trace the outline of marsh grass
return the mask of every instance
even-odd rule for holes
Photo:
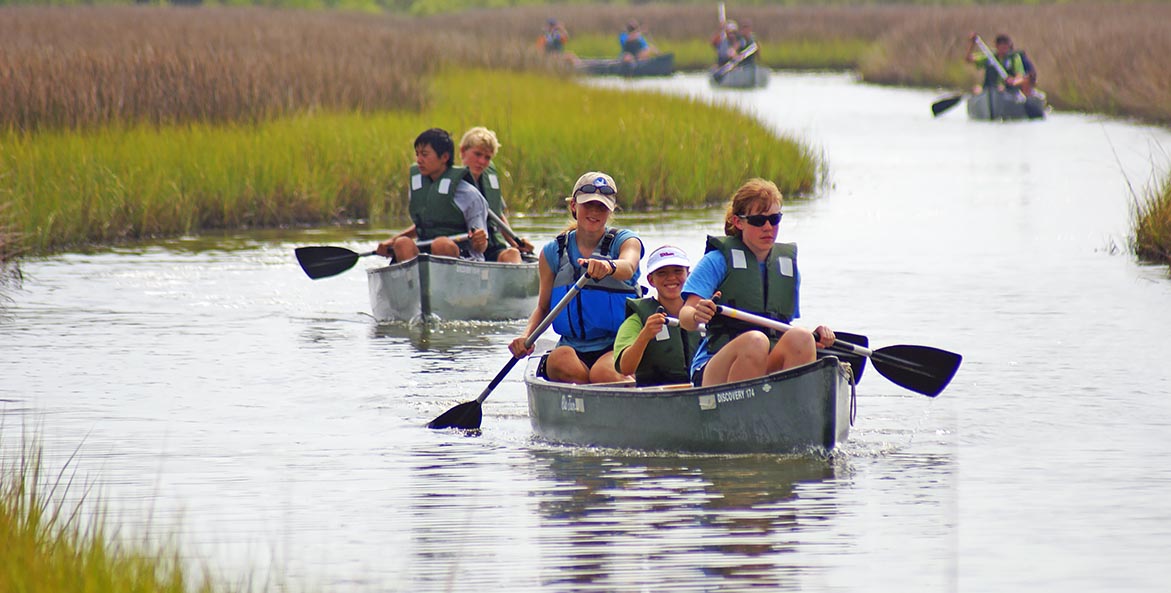
[[[205,573],[201,579],[191,579],[177,552],[145,545],[128,544],[107,526],[108,516],[93,497],[93,485],[79,483],[75,472],[69,467],[75,457],[70,458],[57,473],[51,473],[46,466],[42,449],[37,441],[26,438],[11,458],[3,448],[0,457],[0,551],[0,591],[72,593],[173,593],[227,591],[223,586],[214,585]]]
[[[1156,188],[1148,190],[1144,197],[1137,201],[1133,213],[1134,239],[1133,249],[1142,259],[1171,265],[1171,178]]]
[[[78,245],[199,232],[206,229],[260,227],[359,220],[386,221],[405,213],[406,169],[413,155],[412,139],[426,127],[441,126],[457,136],[472,125],[485,125],[497,131],[505,145],[497,157],[510,207],[519,211],[559,209],[572,181],[588,169],[603,169],[622,180],[624,207],[637,209],[703,205],[725,199],[744,178],[760,175],[775,180],[788,196],[811,191],[818,181],[818,159],[794,141],[778,138],[751,117],[684,98],[588,87],[544,75],[517,72],[448,70],[432,79],[433,106],[423,112],[337,113],[292,116],[253,124],[212,124],[109,126],[97,130],[1,135],[0,171],[12,196],[13,215],[33,252],[46,252]]]

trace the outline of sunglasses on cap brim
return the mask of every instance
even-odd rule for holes
[[[592,184],[580,186],[574,193],[575,195],[579,193],[590,194],[597,193],[608,196],[616,194],[616,190],[612,187],[608,185],[596,186]]]

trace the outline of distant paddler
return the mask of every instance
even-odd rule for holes
[[[1016,51],[1009,35],[999,34],[995,39],[995,62],[991,59],[979,35],[973,32],[969,36],[969,43],[964,60],[984,69],[983,87],[975,87],[972,92],[977,95],[983,90],[1004,89],[1009,87],[1018,89],[1026,96],[1034,95],[1036,76],[1036,69],[1023,51]]]
[[[632,19],[627,23],[625,31],[619,33],[619,43],[621,50],[622,61],[629,63],[642,60],[659,53],[658,49],[649,42],[641,25],[637,20]]]
[[[486,199],[489,209],[493,212],[507,225],[506,207],[502,194],[500,177],[491,161],[501,146],[495,133],[491,130],[484,127],[472,127],[462,136],[459,148],[461,161],[467,171],[463,179],[475,186]],[[488,245],[484,255],[486,261],[495,261],[509,263],[521,263],[521,252],[530,253],[534,252],[534,246],[525,239],[518,237],[519,243],[497,225],[489,223]]]
[[[435,255],[484,261],[484,253],[488,246],[487,223],[489,209],[486,199],[475,186],[465,180],[466,168],[453,166],[454,143],[449,133],[441,128],[431,128],[420,134],[414,141],[416,161],[409,169],[409,200],[408,211],[414,224],[407,229],[378,245],[376,253],[404,262],[415,258],[421,251],[415,240],[434,240],[426,250]],[[447,237],[465,233],[470,240],[457,243]]]

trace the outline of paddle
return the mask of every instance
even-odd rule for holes
[[[310,279],[318,279],[337,275],[353,267],[361,257],[376,255],[375,251],[360,253],[344,248],[333,246],[310,246],[296,248],[295,253],[297,260]],[[466,234],[448,236],[453,241],[458,242],[469,239]],[[417,241],[416,245],[422,248],[429,246],[435,239]]]
[[[428,428],[436,429],[457,428],[467,430],[480,428],[482,418],[482,403],[521,358],[513,356],[504,366],[475,400],[458,404],[445,412],[428,424]],[[584,273],[533,331],[525,341],[526,348],[530,348],[553,321],[578,293],[590,278]]]
[[[712,75],[715,80],[719,82],[737,66],[750,56],[756,53],[758,47],[756,43],[752,43],[740,54],[735,58],[726,63],[715,70]]]
[[[501,217],[490,209],[488,209],[488,216],[498,229],[515,243],[518,249],[526,242],[506,224]]]
[[[878,372],[894,383],[913,391],[932,397],[938,395],[951,381],[963,358],[958,354],[926,346],[904,345],[890,346],[874,350],[837,339],[830,348],[837,350],[870,358]],[[722,305],[717,305],[717,313],[739,320],[781,331],[786,331],[792,327],[778,321]]]
[[[1000,78],[1008,85],[1009,75],[1003,66],[983,40],[977,35],[974,40],[979,49],[984,55],[990,64],[992,64]],[[1023,88],[1017,88],[1018,92],[1025,96],[1026,100],[1024,104],[1024,109],[1027,116],[1032,119],[1043,118],[1045,114],[1043,107],[1038,107],[1035,103],[1031,103],[1027,100],[1029,94]],[[984,90],[990,93],[989,89]]]
[[[956,93],[933,103],[931,107],[933,115],[937,117],[957,104],[963,99],[964,95],[963,93]]]

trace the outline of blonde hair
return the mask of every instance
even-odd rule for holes
[[[462,137],[459,146],[460,151],[475,147],[488,151],[494,156],[501,146],[494,131],[481,126],[470,128]]]
[[[734,194],[729,203],[725,214],[724,229],[727,236],[741,236],[741,231],[735,227],[734,220],[739,215],[745,215],[753,211],[763,212],[775,204],[779,206],[783,203],[783,196],[780,190],[773,182],[758,178],[753,178],[744,183]]]

